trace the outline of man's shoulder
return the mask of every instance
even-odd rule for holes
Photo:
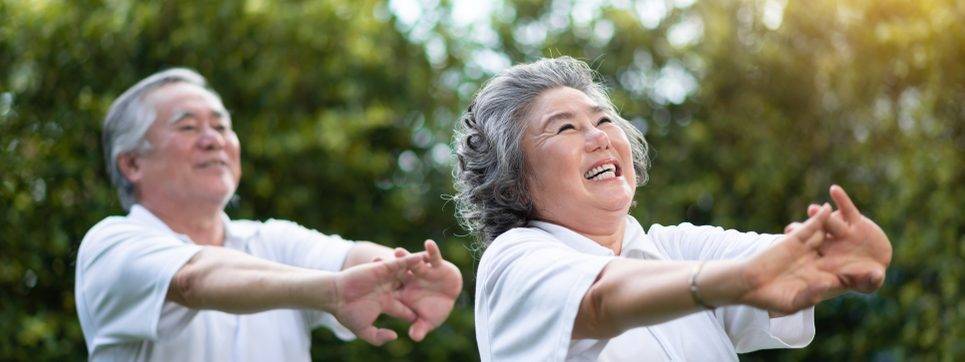
[[[144,223],[133,219],[127,216],[120,216],[116,215],[106,217],[90,228],[83,238],[82,245],[91,242],[123,233],[138,232],[148,232],[150,228]]]
[[[83,259],[84,255],[92,251],[101,250],[112,246],[129,239],[142,239],[152,237],[162,237],[170,235],[148,223],[128,216],[108,216],[90,228],[83,238],[78,251],[78,259]]]

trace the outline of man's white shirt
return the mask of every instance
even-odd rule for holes
[[[165,299],[172,276],[201,248],[184,235],[176,233],[141,205],[134,205],[127,216],[108,217],[93,227],[83,239],[78,254],[76,269],[75,297],[78,314],[91,360],[118,361],[294,361],[310,359],[310,330],[325,325],[343,340],[354,339],[354,335],[338,323],[330,314],[312,310],[280,309],[241,315],[209,310],[190,309]],[[328,236],[287,221],[271,220],[264,222],[237,220],[233,221],[223,214],[225,229],[225,247],[271,261],[300,267],[339,272],[353,243],[334,235]]]
[[[815,334],[812,307],[785,317],[769,318],[767,311],[745,306],[733,306],[695,313],[660,324],[632,329],[608,340],[571,340],[573,324],[584,295],[605,265],[616,257],[652,260],[715,260],[747,258],[771,245],[780,235],[748,233],[707,226],[696,226],[686,223],[674,226],[653,225],[646,234],[635,219],[629,216],[620,256],[591,240],[562,226],[536,221],[523,228],[512,229],[496,238],[485,251],[477,272],[475,318],[477,339],[482,361],[704,361],[737,360],[736,354],[770,348],[799,348],[808,345]]]

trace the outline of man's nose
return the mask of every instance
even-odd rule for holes
[[[220,149],[224,147],[226,141],[224,135],[213,127],[211,126],[204,126],[198,141],[198,145],[203,149]]]

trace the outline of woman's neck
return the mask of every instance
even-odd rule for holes
[[[559,218],[549,217],[541,218],[544,220],[567,228],[579,234],[592,240],[598,244],[613,251],[614,255],[621,255],[623,238],[627,222],[626,213],[615,214],[599,215],[595,218],[585,218],[577,220],[567,220]]]
[[[578,231],[579,233],[596,242],[596,243],[613,251],[614,255],[619,255],[622,251],[622,243],[626,225],[626,218],[621,218],[619,222],[617,222],[615,226],[608,228],[600,229],[600,231],[582,232]]]

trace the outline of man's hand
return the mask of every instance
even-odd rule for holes
[[[397,338],[397,334],[389,329],[377,328],[373,324],[380,314],[384,313],[408,321],[416,321],[416,313],[404,305],[395,297],[410,270],[417,270],[427,256],[425,252],[402,256],[394,259],[358,265],[344,270],[336,274],[334,281],[334,305],[328,308],[338,321],[360,338],[371,344],[378,346]]]
[[[431,331],[443,323],[450,313],[458,296],[461,292],[462,282],[461,274],[456,266],[442,258],[440,250],[434,241],[428,239],[425,243],[425,253],[420,253],[422,262],[412,267],[401,290],[397,294],[398,300],[407,307],[414,311],[416,316],[415,320],[410,327],[408,332],[413,341],[420,341]],[[395,249],[395,257],[400,258],[407,258],[413,256],[404,249]]]

